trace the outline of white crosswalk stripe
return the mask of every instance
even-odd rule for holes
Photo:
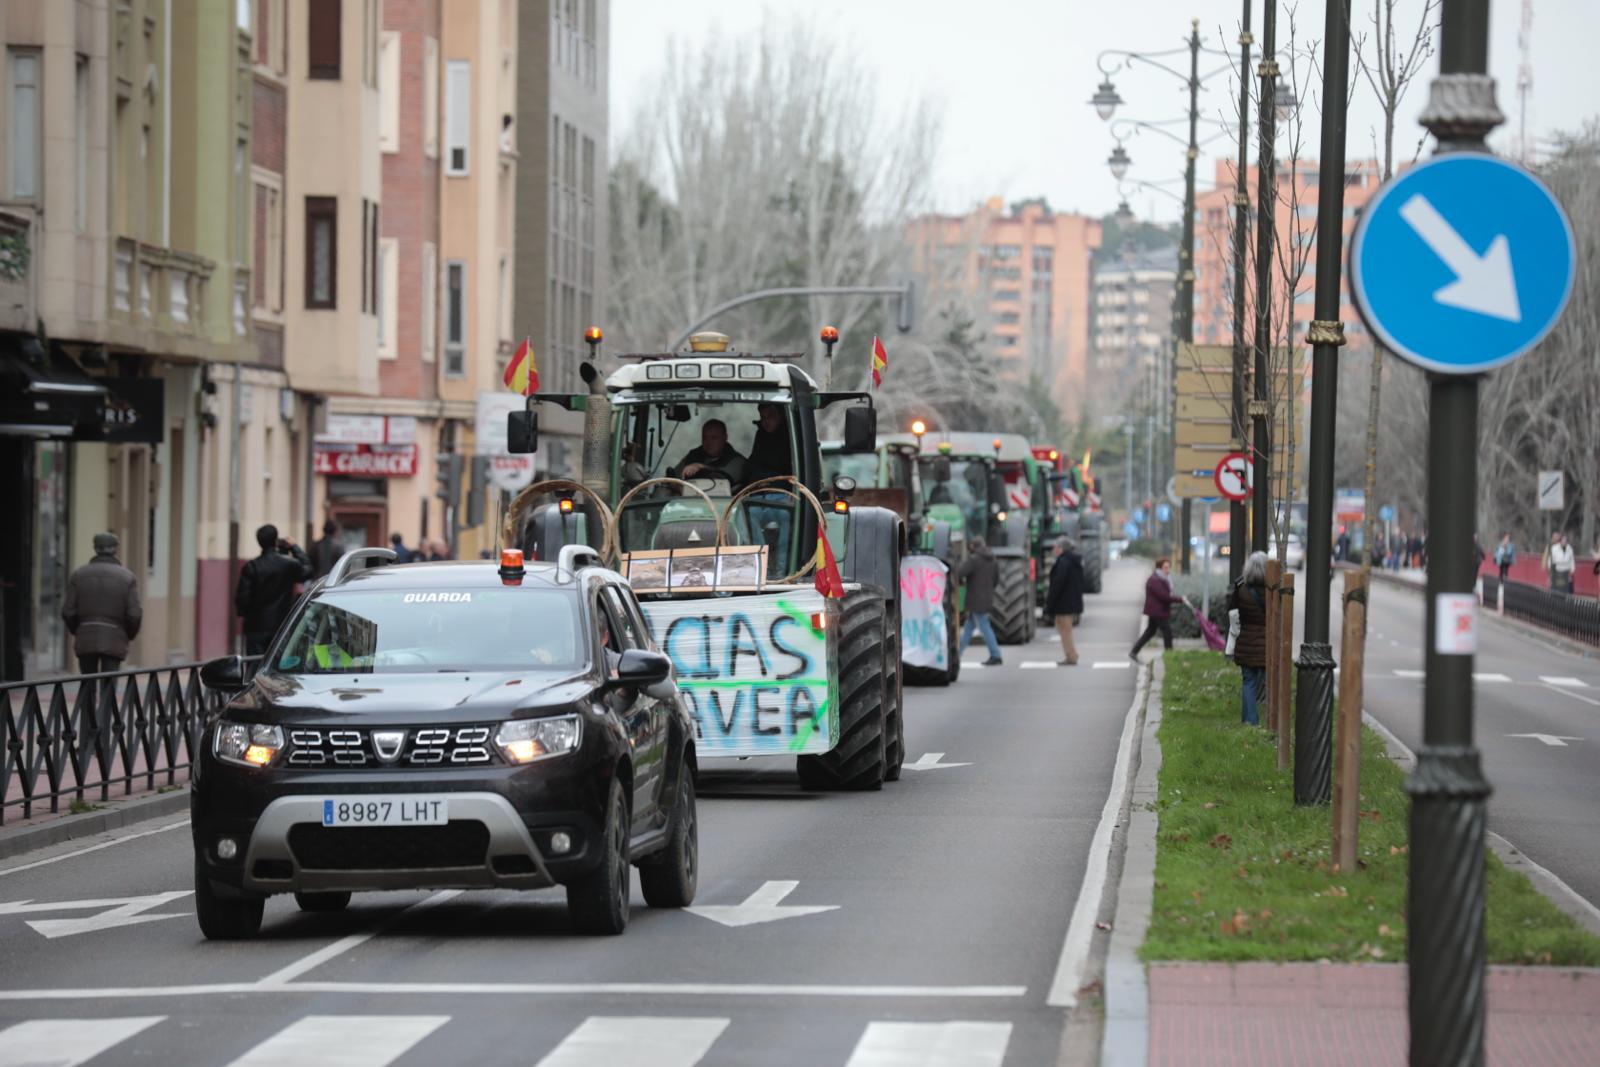
[[[692,1067],[699,1063],[731,1021],[726,1018],[622,1017],[591,1016],[539,1062],[538,1067]]]
[[[1116,670],[1129,669],[1132,665],[1132,661],[1127,659],[1107,661],[1096,661],[1091,665],[1095,670],[1108,669]]]
[[[1053,661],[1024,661],[1019,665],[1024,669],[1053,669],[1057,667],[1057,663]]]
[[[1403,678],[1412,678],[1419,679],[1425,677],[1425,671],[1418,669],[1395,669],[1393,673],[1398,677]]]
[[[1587,688],[1588,684],[1580,678],[1565,676],[1540,676],[1540,681],[1547,685],[1565,688]]]
[[[1013,1024],[1004,1022],[962,1022],[928,1023],[874,1022],[869,1024],[845,1067],[998,1067],[1002,1064]]]
[[[18,1023],[0,1031],[0,1067],[73,1067],[82,1064],[166,1018],[162,1016],[116,1018],[32,1020]]]
[[[446,1015],[413,1016],[409,1015],[311,1015],[298,1020],[234,1061],[231,1067],[307,1067],[310,1063],[322,1067],[384,1067],[450,1020]]]
[[[1473,676],[1474,681],[1480,683],[1509,683],[1512,679],[1508,676],[1502,673],[1474,673]]]

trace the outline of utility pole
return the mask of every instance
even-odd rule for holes
[[[1189,43],[1190,58],[1189,95],[1189,139],[1186,156],[1184,212],[1179,268],[1179,286],[1180,342],[1187,344],[1193,343],[1194,301],[1194,259],[1197,141],[1199,75],[1198,68],[1200,41],[1198,32],[1199,20],[1193,18]],[[1181,521],[1180,573],[1190,573],[1192,525],[1192,500],[1186,496],[1182,503]],[[1171,395],[1175,403],[1177,362],[1175,357],[1171,365]]]
[[[1331,579],[1331,539],[1338,348],[1345,344],[1341,288],[1347,90],[1350,46],[1348,0],[1331,0],[1326,6],[1323,69],[1321,139],[1314,315],[1307,337],[1313,348],[1313,374],[1309,469],[1304,638],[1297,667],[1294,749],[1294,801],[1302,807],[1329,803],[1332,752],[1331,721],[1334,669],[1329,633],[1329,599]]]
[[[1249,343],[1246,336],[1246,263],[1250,210],[1248,186],[1249,78],[1251,43],[1251,1],[1243,0],[1240,45],[1239,129],[1235,200],[1233,311],[1233,359],[1231,381],[1231,420],[1235,451],[1248,455],[1246,384],[1249,367]],[[1229,501],[1229,563],[1230,585],[1242,575],[1246,552],[1247,509],[1243,501]],[[1255,474],[1257,484],[1265,483],[1258,468]],[[1260,526],[1264,516],[1258,511],[1254,521]]]
[[[1275,182],[1276,84],[1279,71],[1275,59],[1275,23],[1277,0],[1265,0],[1264,6],[1259,98],[1256,290],[1254,400],[1251,407],[1254,422],[1253,459],[1254,466],[1252,550],[1267,552],[1271,505],[1270,492],[1272,445],[1270,421],[1272,409],[1271,348],[1272,263],[1274,258],[1276,189]],[[1286,482],[1285,506],[1292,501],[1292,474]],[[1285,412],[1294,412],[1296,397],[1285,396]],[[1289,376],[1291,388],[1294,376]]]

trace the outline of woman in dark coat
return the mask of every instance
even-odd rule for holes
[[[1235,643],[1233,659],[1240,669],[1242,686],[1241,711],[1242,723],[1259,726],[1258,705],[1264,693],[1266,658],[1266,552],[1255,552],[1248,557],[1240,578],[1230,591],[1228,603],[1230,610],[1238,610],[1240,618],[1240,631]]]
[[[1170,621],[1172,605],[1188,602],[1173,592],[1170,575],[1171,563],[1169,559],[1163,558],[1156,561],[1155,570],[1146,582],[1144,612],[1149,621],[1146,628],[1129,653],[1130,658],[1137,660],[1139,651],[1158,632],[1162,634],[1165,650],[1173,648],[1173,637]]]

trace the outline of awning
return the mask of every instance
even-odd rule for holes
[[[47,351],[34,338],[23,335],[21,340],[0,341],[0,434],[43,438],[96,439],[103,437],[106,387],[85,374],[76,364],[58,351]]]

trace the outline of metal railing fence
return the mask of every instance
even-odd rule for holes
[[[1520,582],[1508,581],[1503,584],[1504,611],[1506,615],[1526,621],[1586,644],[1600,646],[1600,600],[1567,594]],[[1498,578],[1484,577],[1484,606],[1493,607],[1499,595]]]

